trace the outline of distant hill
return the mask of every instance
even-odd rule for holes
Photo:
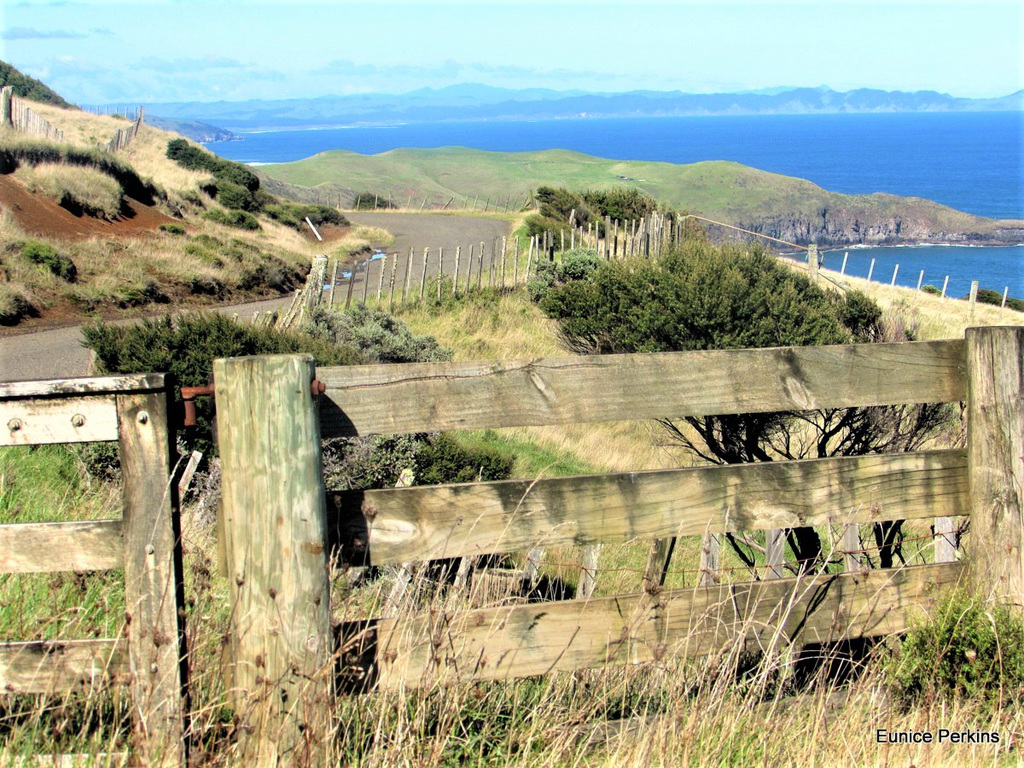
[[[40,81],[24,74],[8,63],[0,60],[0,87],[13,86],[15,95],[35,101],[65,108],[72,108],[73,106],[47,86]]]
[[[591,93],[539,89],[515,90],[468,84],[438,89],[427,88],[403,94],[363,94],[302,99],[166,103],[147,104],[147,112],[161,117],[202,121],[235,131],[262,129],[459,120],[549,119],[591,117],[660,116],[950,111],[1024,111],[1024,91],[994,99],[967,99],[933,91],[902,92],[867,89],[839,92],[826,87],[771,89],[749,93],[690,94],[681,92],[637,91],[622,93]]]
[[[542,185],[580,190],[634,187],[666,205],[793,242],[827,245],[932,242],[1019,242],[1024,240],[1024,222],[1002,222],[961,212],[931,201],[888,194],[850,195],[830,192],[806,180],[773,174],[731,162],[717,161],[680,165],[657,162],[609,160],[563,150],[505,153],[449,147],[436,149],[399,149],[371,156],[344,151],[326,152],[297,162],[259,167],[258,174],[279,184],[295,185],[290,194],[300,197],[317,190],[329,196],[368,191],[404,205],[409,197],[442,205],[452,197],[451,209],[459,210],[469,201],[501,203],[524,196]],[[290,190],[272,183],[267,187],[282,195]]]
[[[198,142],[225,141],[237,140],[243,138],[237,134],[222,128],[199,121],[168,118],[147,115],[147,122],[151,125],[162,130],[176,133]]]

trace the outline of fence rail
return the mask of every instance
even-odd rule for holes
[[[308,357],[286,356],[217,360],[215,374],[225,492],[223,507],[228,571],[236,604],[231,661],[238,701],[248,703],[253,733],[274,732],[272,750],[302,749],[317,755],[315,706],[284,706],[265,686],[319,702],[331,700],[332,659],[341,658],[338,685],[390,689],[472,680],[488,680],[664,658],[669,654],[709,654],[738,639],[802,644],[891,633],[904,629],[913,611],[930,606],[940,590],[964,577],[1014,603],[1024,600],[1021,513],[1024,502],[1024,374],[1020,367],[1024,328],[971,328],[963,341],[565,358],[556,360],[368,366],[314,370]],[[968,449],[766,464],[358,492],[325,492],[316,445],[321,436],[355,435],[857,406],[965,400],[971,427]],[[849,572],[665,591],[657,575],[672,548],[654,548],[658,556],[641,594],[346,621],[337,639],[323,610],[331,592],[326,569],[333,550],[346,565],[399,563],[566,545],[700,535],[792,526],[837,525],[970,514],[973,523],[971,560],[866,572],[849,552]],[[773,575],[781,575],[781,537],[768,557]],[[243,738],[242,751],[256,753],[269,747]],[[308,386],[315,373],[327,391],[318,397]]]

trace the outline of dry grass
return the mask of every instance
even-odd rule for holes
[[[31,192],[41,194],[65,206],[76,207],[91,215],[98,215],[111,220],[120,213],[122,201],[122,189],[115,179],[97,170],[51,163],[43,163],[35,166],[22,166],[15,173],[15,177],[22,181]]]
[[[890,285],[842,275],[829,269],[820,271],[839,285],[861,291],[876,301],[885,312],[903,314],[917,322],[921,340],[930,340],[963,338],[965,329],[974,326],[1001,326],[1024,325],[1024,313],[978,302],[973,308],[966,300],[943,298],[911,288]]]
[[[212,175],[186,170],[166,156],[167,142],[178,135],[157,129],[144,123],[142,128],[129,147],[116,155],[133,166],[142,177],[155,181],[169,194],[196,189],[200,183],[212,180]],[[42,104],[32,104],[31,108],[52,124],[64,131],[65,142],[74,146],[104,148],[120,129],[126,128],[130,123],[124,119],[106,115],[102,116],[76,110],[69,110]]]

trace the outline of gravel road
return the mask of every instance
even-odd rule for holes
[[[487,243],[489,249],[494,239],[509,234],[509,223],[498,219],[431,214],[418,214],[379,212],[360,212],[346,215],[355,223],[385,228],[394,235],[395,241],[385,249],[391,253],[408,254],[410,247],[420,252],[428,246],[435,255],[439,248],[444,248],[446,254],[454,254],[456,247],[467,249],[470,244]],[[88,375],[89,352],[81,344],[80,325],[51,330],[0,337],[0,381],[12,381],[71,377]],[[220,312],[249,318],[257,309],[261,312],[273,310],[289,303],[290,299],[286,298],[215,308]],[[455,262],[451,260],[445,263],[445,272],[449,273]],[[371,268],[371,285],[374,274]]]

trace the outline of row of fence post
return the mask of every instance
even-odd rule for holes
[[[13,86],[5,86],[0,91],[0,125],[12,128],[20,132],[41,136],[47,139],[58,141],[64,141],[64,133],[30,109],[23,100],[15,96]]]
[[[973,280],[968,298],[969,302],[972,306],[976,304],[980,284],[979,280]],[[895,286],[901,265],[896,262],[889,282],[889,286]],[[947,298],[947,294],[950,276],[945,275],[941,291],[939,291],[939,296],[943,299]],[[867,275],[865,279],[869,281],[873,280],[876,263],[876,259],[872,258],[870,262]],[[919,292],[923,290],[925,272],[923,268],[919,273],[915,291]],[[840,269],[840,275],[845,276],[848,263],[849,252],[845,251]],[[1009,296],[1009,286],[1004,286],[1000,306],[1005,309]]]

